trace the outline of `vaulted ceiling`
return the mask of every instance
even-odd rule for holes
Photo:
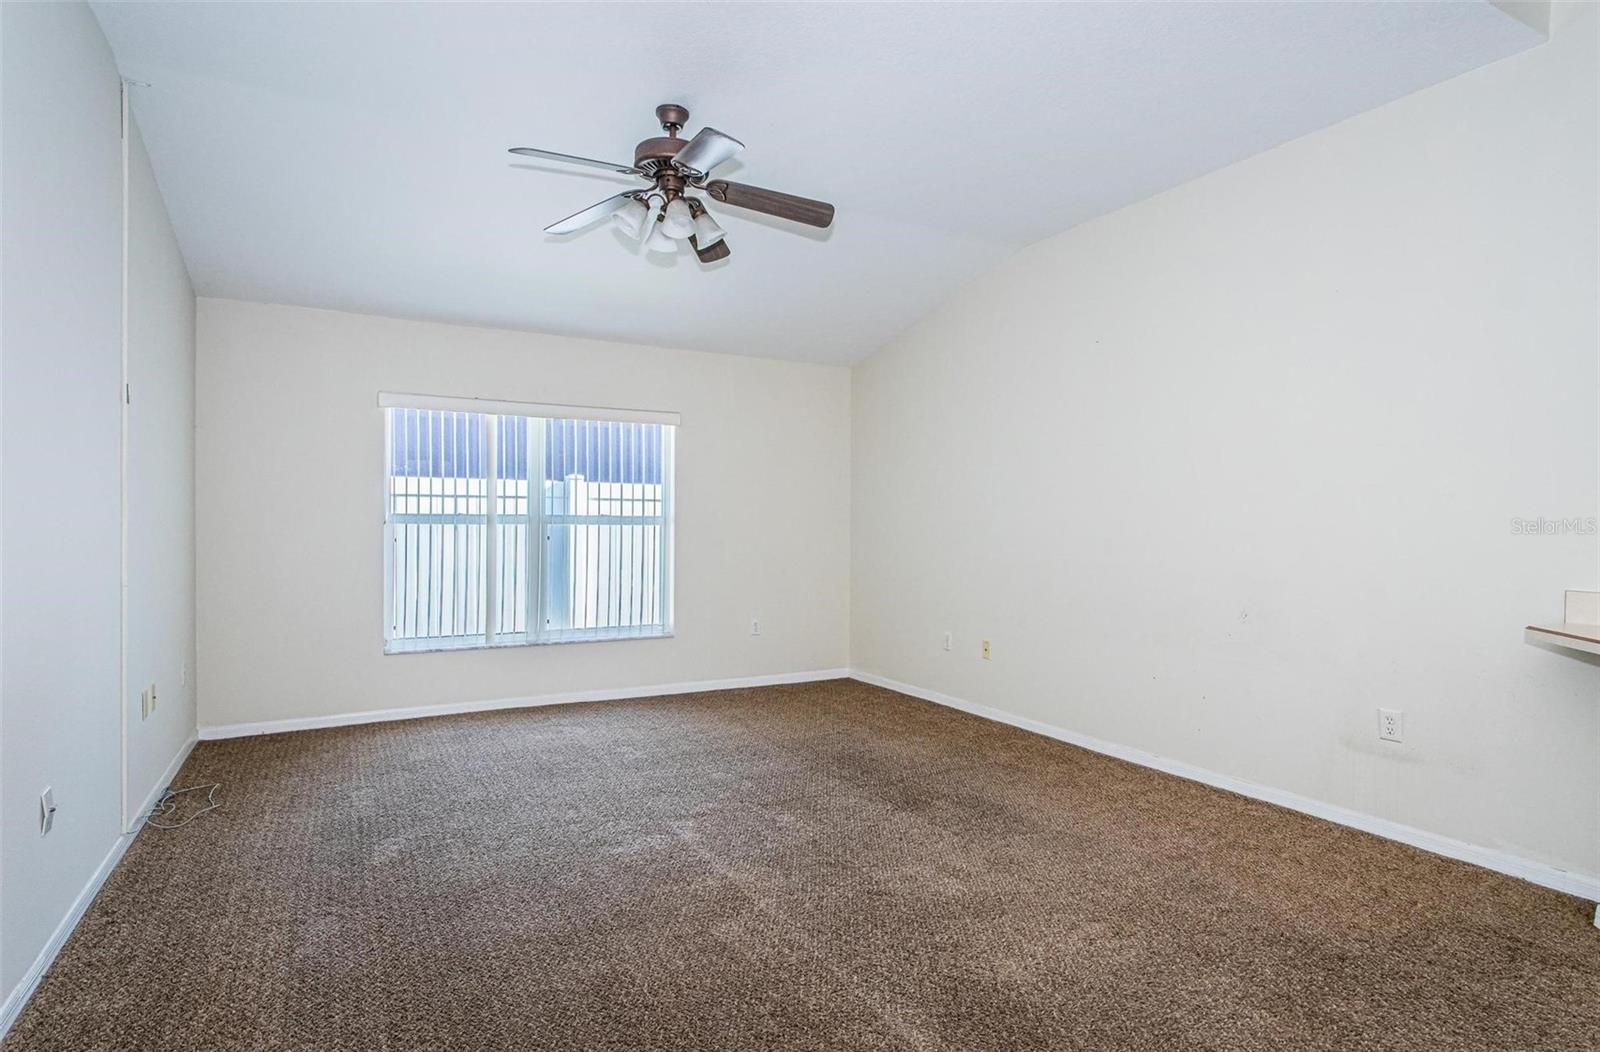
[[[124,75],[198,293],[729,352],[845,363],[868,354],[969,278],[1019,247],[1387,101],[1541,42],[1539,34],[1490,3],[1121,3],[1047,4],[583,4],[105,3],[95,6]],[[826,233],[712,204],[734,254],[721,264],[643,254],[610,225],[558,239],[540,228],[632,184],[622,176],[512,158],[505,149],[522,144],[627,163],[635,141],[659,133],[652,110],[663,101],[690,107],[689,134],[706,122],[745,141],[747,150],[718,174],[835,203],[839,218]]]

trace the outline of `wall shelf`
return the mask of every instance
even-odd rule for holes
[[[1590,625],[1564,622],[1556,625],[1528,625],[1525,630],[1525,636],[1529,642],[1542,642],[1595,654],[1600,654],[1600,625]]]
[[[1600,655],[1600,592],[1568,590],[1565,594],[1564,618],[1561,623],[1545,625],[1528,625],[1525,629],[1525,639],[1529,642],[1545,643],[1594,654]]]

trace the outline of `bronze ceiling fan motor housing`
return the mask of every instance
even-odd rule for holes
[[[688,108],[675,104],[664,104],[656,108],[656,115],[666,135],[642,140],[636,147],[634,155],[634,166],[650,176],[668,173],[676,174],[669,162],[687,145],[687,141],[679,138],[678,133],[687,123],[689,116]],[[680,178],[677,190],[681,192],[682,187]]]

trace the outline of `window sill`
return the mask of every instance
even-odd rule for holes
[[[576,633],[536,639],[512,637],[486,644],[479,636],[461,642],[436,639],[410,640],[386,642],[383,652],[385,656],[463,651],[494,650],[523,647],[535,647],[590,643],[606,643],[673,638],[675,634],[670,628],[619,634],[598,634]]]

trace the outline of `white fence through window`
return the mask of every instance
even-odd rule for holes
[[[427,409],[389,408],[387,414],[386,591],[386,640],[391,651],[666,634],[671,628],[670,522],[673,427],[665,424],[499,415]]]

